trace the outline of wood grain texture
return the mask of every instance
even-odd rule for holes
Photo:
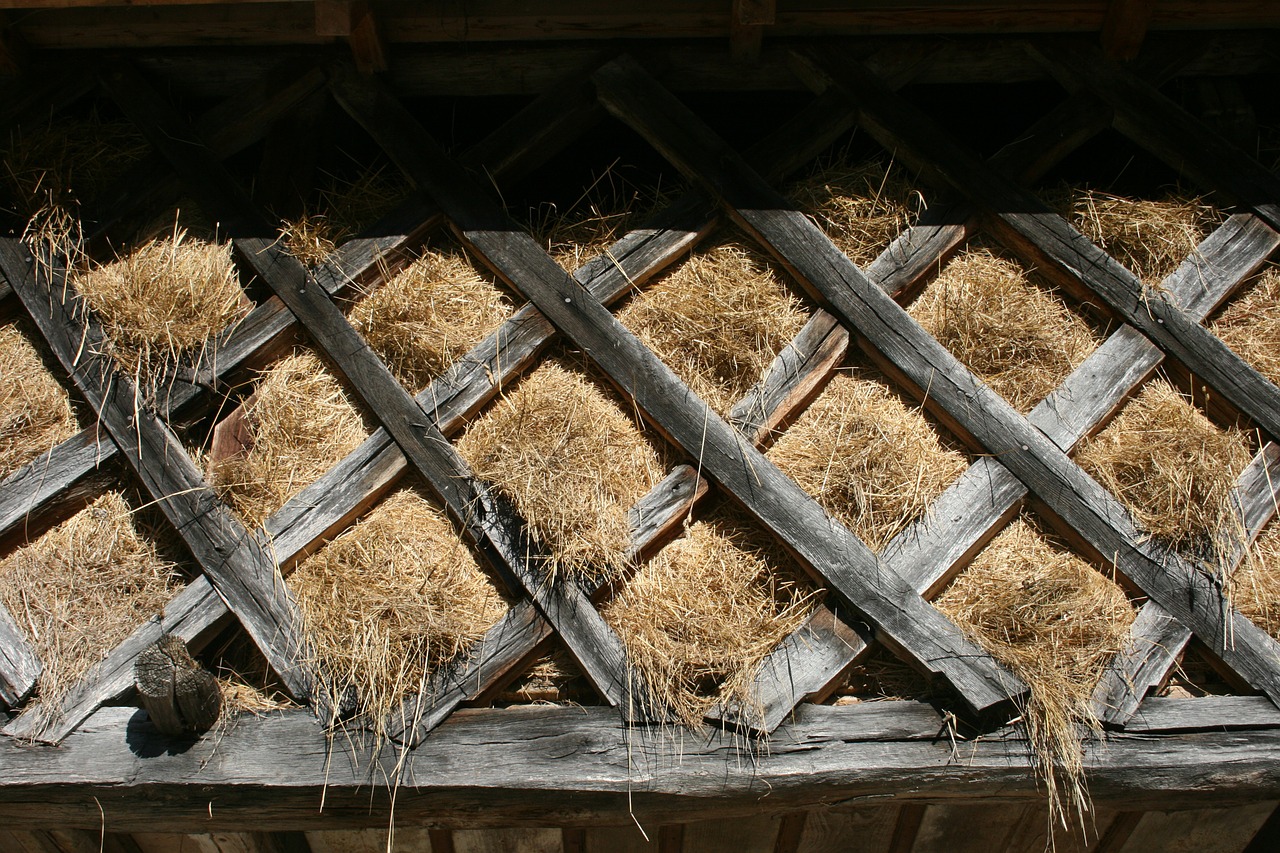
[[[469,828],[620,825],[634,814],[643,826],[708,819],[725,820],[874,796],[918,803],[993,794],[1006,802],[1036,804],[1042,796],[1027,765],[1026,744],[1012,730],[963,744],[960,761],[948,742],[936,739],[942,718],[925,705],[891,702],[834,708],[806,705],[785,737],[775,738],[767,754],[742,755],[730,742],[668,739],[666,734],[627,729],[611,709],[535,707],[461,711],[410,754],[373,756],[352,743],[334,751],[307,711],[286,712],[244,722],[219,738],[174,751],[133,708],[102,708],[58,749],[0,742],[0,819],[8,829],[20,829],[56,821],[63,827],[97,830],[104,817],[113,832],[154,830],[159,821],[172,832],[242,831],[247,820],[259,831],[385,827],[391,790],[370,778],[401,778],[394,811],[399,821],[437,825],[464,820]],[[1115,808],[1204,808],[1280,799],[1279,728],[1224,730],[1216,723],[1233,713],[1220,699],[1171,700],[1181,724],[1196,721],[1204,728],[1153,729],[1140,735],[1119,733],[1086,755],[1086,771],[1094,800]],[[1274,725],[1280,713],[1261,700]],[[1151,750],[1151,737],[1159,737],[1162,749]],[[396,777],[395,762],[403,757],[402,775]]]
[[[882,628],[926,671],[944,675],[975,708],[989,708],[1023,688],[919,596],[877,566],[874,555],[848,531],[829,520],[817,504],[697,398],[597,300],[588,295],[526,235],[514,228],[488,198],[474,188],[410,116],[384,93],[349,77],[335,82],[335,96],[378,139],[391,138],[384,147],[395,162],[438,201],[464,239],[494,269],[541,310],[563,334],[584,350],[654,424],[702,465],[703,470],[833,585],[851,606]]]
[[[42,665],[22,630],[5,607],[0,604],[0,706],[15,707],[30,694],[42,669]]]

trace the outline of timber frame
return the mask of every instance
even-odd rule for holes
[[[56,826],[105,833],[255,831],[278,833],[384,827],[390,819],[425,828],[656,826],[806,812],[889,803],[898,827],[915,824],[891,849],[911,850],[925,809],[976,798],[1029,810],[1041,800],[1024,734],[1009,722],[1026,688],[928,603],[1025,506],[1096,564],[1111,567],[1142,606],[1127,643],[1093,698],[1108,734],[1087,749],[1089,791],[1107,816],[1093,850],[1121,850],[1145,811],[1188,809],[1246,810],[1262,844],[1280,834],[1280,820],[1267,818],[1280,795],[1280,644],[1230,606],[1213,577],[1145,538],[1118,503],[1070,458],[1159,369],[1194,378],[1218,415],[1258,431],[1257,455],[1236,483],[1239,526],[1255,538],[1276,514],[1280,488],[1280,391],[1202,325],[1280,250],[1280,178],[1160,91],[1179,75],[1276,73],[1275,31],[1198,38],[1158,31],[1201,26],[1192,3],[1083,3],[998,42],[926,39],[907,17],[882,30],[914,34],[888,44],[864,38],[879,19],[830,12],[787,15],[785,4],[738,2],[684,25],[666,20],[663,35],[730,38],[730,60],[664,43],[485,45],[455,57],[462,80],[441,81],[442,55],[419,45],[452,38],[449,20],[426,21],[406,3],[238,3],[213,20],[203,6],[163,5],[147,20],[175,46],[189,27],[248,26],[244,43],[297,16],[297,61],[199,115],[184,114],[162,89],[216,68],[238,87],[264,59],[235,63],[215,49],[196,58],[85,54],[77,73],[51,77],[36,100],[10,99],[6,118],[96,92],[136,124],[154,151],[89,217],[91,247],[129,211],[186,192],[217,218],[263,293],[250,314],[221,340],[215,375],[174,378],[153,411],[134,411],[132,386],[93,345],[102,332],[64,280],[65,268],[13,238],[0,239],[0,307],[26,316],[98,422],[0,483],[0,547],[8,550],[46,530],[122,479],[139,484],[181,534],[201,573],[78,684],[53,720],[24,707],[41,665],[10,613],[0,614],[0,826],[19,832]],[[718,707],[701,735],[671,728],[596,607],[611,591],[545,580],[517,513],[477,481],[450,442],[472,417],[559,338],[587,354],[650,425],[687,459],[633,509],[633,553],[644,560],[714,495],[739,505],[777,537],[830,593],[824,605],[762,664],[754,685],[761,716]],[[391,742],[378,748],[323,728],[339,712],[320,701],[287,584],[291,568],[379,501],[405,475],[416,477],[519,601],[472,651],[407,700]],[[763,450],[816,396],[856,348],[971,448],[977,460],[918,521],[875,554],[769,462]],[[819,308],[757,386],[721,419],[614,318],[612,307],[725,223],[732,222],[773,255]],[[381,426],[359,448],[254,530],[243,527],[188,460],[171,425],[215,410],[220,394],[301,337],[325,352]],[[899,307],[950,255],[979,235],[996,240],[1109,321],[1108,339],[1029,415],[1015,412]],[[228,161],[312,98],[332,98],[415,188],[409,200],[314,271],[279,249],[272,224]],[[508,322],[416,397],[406,392],[342,314],[340,297],[445,227],[528,302]],[[1102,132],[1119,132],[1233,211],[1155,293],[1025,189]],[[685,193],[570,276],[505,215],[490,185],[530,174],[600,121],[625,124],[687,179]],[[133,662],[166,633],[198,650],[234,620],[242,625],[300,707],[192,739],[164,737],[132,703]],[[856,126],[947,193],[872,263],[858,268],[774,188]],[[1057,79],[1067,94],[987,160],[971,152],[898,92],[910,83],[988,79]],[[712,130],[678,94],[733,79],[733,87],[806,92],[802,109],[742,151]],[[451,90],[538,95],[467,152],[447,152],[408,102]],[[950,690],[937,707],[907,701],[826,706],[839,678],[879,644]],[[494,696],[552,643],[566,646],[601,700],[600,706],[490,708]],[[133,47],[153,32],[118,23],[143,13],[131,5],[89,12],[73,2],[8,18],[7,33],[43,55],[82,18],[94,47]],[[1193,644],[1241,695],[1178,699],[1154,695]],[[526,23],[496,0],[494,16],[473,22],[525,40],[585,25],[568,15]],[[592,20],[599,36],[655,37],[635,9]],[[477,67],[500,60],[537,66],[518,82]],[[1280,20],[1249,18],[1229,2],[1219,24],[1276,27]],[[929,9],[937,31],[967,32],[965,24]],[[770,849],[800,849],[795,821]],[[352,58],[310,47],[346,38]],[[1104,33],[1097,38],[1021,35],[1036,31]]]

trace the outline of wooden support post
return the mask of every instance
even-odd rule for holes
[[[315,29],[318,36],[347,38],[358,68],[364,75],[387,70],[386,52],[370,3],[365,0],[315,0]]]
[[[764,27],[775,23],[776,15],[776,0],[731,0],[730,22],[729,31],[730,35],[731,55],[735,60],[753,62],[759,59],[761,49]]]
[[[221,693],[216,679],[193,660],[184,641],[175,635],[167,634],[139,656],[135,665],[135,681],[139,700],[160,732],[173,736],[179,736],[204,732],[216,722],[221,709]]]
[[[24,633],[4,606],[0,604],[0,709],[15,707],[33,691],[42,667]]]
[[[1104,21],[1101,36],[1101,42],[1104,52],[1110,57],[1117,60],[1130,60],[1136,57],[1140,51],[1157,0],[1110,0]]]

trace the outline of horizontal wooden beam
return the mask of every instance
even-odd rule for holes
[[[837,707],[805,705],[762,754],[727,739],[692,739],[675,734],[627,728],[606,708],[529,707],[460,711],[413,751],[373,754],[359,744],[331,741],[305,710],[242,718],[225,732],[193,742],[165,738],[134,708],[103,708],[58,748],[0,743],[0,825],[13,829],[55,826],[119,832],[166,831],[270,830],[386,827],[395,780],[395,821],[430,826],[579,826],[637,820],[644,826],[716,818],[721,819],[871,798],[918,802],[984,798],[1033,803],[1043,797],[1029,766],[1027,744],[1016,729],[953,744],[942,716],[924,703],[888,702]],[[1280,713],[1263,698],[1218,697],[1189,700],[1147,700],[1141,734],[1116,733],[1085,751],[1086,778],[1096,805],[1136,810],[1236,804],[1280,797]]]

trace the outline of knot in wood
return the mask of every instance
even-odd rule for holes
[[[178,636],[166,634],[139,655],[135,664],[135,684],[141,704],[159,731],[174,736],[206,731],[215,723],[220,713],[221,695],[216,679],[193,659],[184,641]]]

